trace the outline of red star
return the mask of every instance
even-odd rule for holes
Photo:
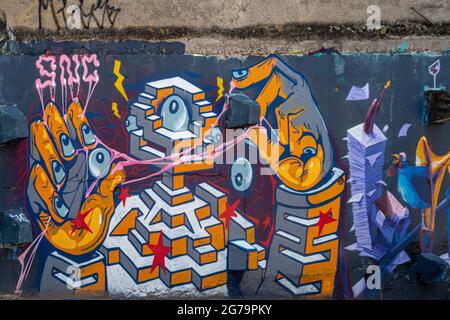
[[[240,202],[240,199],[237,199],[234,203],[230,205],[227,202],[225,211],[219,217],[225,219],[225,228],[228,229],[230,219],[237,216],[235,212],[236,209]]]
[[[121,189],[121,193],[119,194],[118,199],[122,200],[123,205],[125,206],[126,202],[126,200],[129,196],[130,198],[129,192],[129,188],[127,185],[126,187],[122,187]]]
[[[322,232],[325,225],[335,221],[337,220],[331,217],[332,214],[331,209],[332,211],[331,207],[326,213],[321,213],[323,212],[319,211],[320,216],[319,217],[319,221],[315,225],[319,227],[319,231],[318,233],[320,236]]]
[[[82,211],[78,211],[77,216],[76,218],[71,220],[72,231],[71,234],[72,234],[77,230],[83,229],[91,233],[93,233],[92,232],[88,225],[86,224],[85,219],[89,213],[94,209],[92,208],[89,209],[83,213],[80,212]]]
[[[271,223],[271,217],[268,215],[266,215],[262,223],[262,224],[264,227],[264,229],[267,229]]]
[[[159,235],[159,237],[157,245],[153,245],[149,243],[145,245],[150,248],[152,251],[154,255],[152,266],[150,272],[154,272],[153,271],[157,266],[161,266],[162,270],[163,269],[164,273],[166,273],[165,260],[165,258],[171,250],[171,247],[163,246],[162,241],[162,230]]]

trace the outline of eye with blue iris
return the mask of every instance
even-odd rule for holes
[[[241,70],[236,70],[232,72],[232,75],[234,79],[239,80],[245,78],[248,74],[248,70],[246,69],[239,69]]]
[[[91,173],[95,178],[102,178],[108,174],[109,170],[110,163],[111,157],[108,151],[104,148],[100,147],[92,151],[89,156],[89,162],[88,160],[90,174]]]
[[[316,149],[315,149],[311,147],[307,147],[303,149],[303,153],[311,156],[316,155],[317,152]]]
[[[71,141],[67,134],[61,134],[60,139],[62,149],[64,156],[68,157],[74,154],[75,150]]]
[[[87,124],[83,124],[81,127],[82,136],[85,144],[88,145],[94,144],[96,140],[94,135],[91,129]]]
[[[68,207],[64,204],[63,200],[57,196],[54,199],[54,206],[56,211],[60,217],[65,218],[67,217],[69,211]]]
[[[65,176],[65,172],[62,166],[59,162],[54,160],[53,162],[52,160],[52,169],[55,180],[56,183],[59,184],[62,182]]]

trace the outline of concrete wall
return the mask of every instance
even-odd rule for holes
[[[115,23],[105,22],[104,28],[112,27],[119,29],[130,27],[142,27],[146,28],[165,27],[208,28],[214,27],[227,28],[241,28],[260,24],[271,25],[280,25],[296,23],[311,24],[343,24],[364,23],[367,19],[367,7],[374,4],[380,6],[383,22],[390,23],[406,20],[419,20],[418,15],[410,10],[414,7],[426,16],[430,17],[434,23],[449,22],[447,1],[411,1],[401,0],[391,1],[385,0],[374,3],[370,1],[323,1],[319,2],[309,0],[291,1],[285,0],[276,2],[264,0],[250,1],[232,1],[226,2],[213,0],[200,2],[191,0],[183,1],[137,0],[132,2],[124,0],[111,0],[100,2],[109,6],[110,17]],[[46,11],[43,6],[51,1],[29,1],[25,0],[21,1],[1,0],[1,8],[5,11],[11,28],[23,27],[34,29],[39,28],[39,3],[42,7],[41,14],[41,27],[47,29],[55,29],[55,24],[50,6]],[[84,1],[83,10],[87,13],[96,1]],[[63,7],[59,1],[53,1],[56,12]],[[103,8],[99,8],[93,12],[98,18],[103,14]],[[60,26],[64,25],[61,12],[57,15]],[[72,5],[78,5],[78,1],[67,1],[66,8]]]
[[[200,3],[187,1],[122,1],[116,0],[84,1],[82,7],[77,0],[68,0],[64,8],[60,0],[13,1],[3,0],[0,6],[4,12],[2,20],[6,20],[9,32],[8,37],[17,41],[50,40],[55,39],[68,41],[97,39],[102,40],[170,40],[185,43],[186,53],[207,55],[228,56],[267,55],[275,52],[279,54],[304,54],[322,47],[333,47],[341,52],[365,51],[370,52],[394,52],[405,50],[405,40],[407,44],[406,50],[417,52],[429,51],[444,52],[448,49],[448,38],[449,22],[447,1],[379,1],[375,3],[368,1],[283,1],[274,3],[269,1],[204,1]],[[377,13],[369,5],[376,5],[380,8],[379,17],[381,28],[370,31],[366,28],[368,19]]]

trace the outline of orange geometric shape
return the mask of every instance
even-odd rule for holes
[[[130,229],[135,228],[136,223],[136,219],[138,215],[139,211],[138,209],[132,209],[131,211],[126,214],[126,215],[115,228],[112,232],[110,236],[116,236],[127,235]]]

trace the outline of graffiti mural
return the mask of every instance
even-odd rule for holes
[[[342,103],[356,105],[361,109],[343,124],[336,112],[330,115],[330,102],[323,97],[324,90],[311,69],[303,73],[294,60],[274,55],[236,62],[204,77],[199,69],[171,68],[168,62],[136,61],[126,56],[99,56],[89,53],[55,55],[48,53],[33,60],[34,106],[29,114],[28,163],[25,197],[27,210],[35,228],[35,239],[18,257],[22,268],[16,290],[20,293],[33,265],[39,265],[35,281],[42,293],[84,294],[89,293],[134,296],[179,294],[205,296],[219,295],[288,298],[356,298],[367,291],[364,272],[350,277],[349,261],[360,258],[381,269],[382,274],[395,272],[397,267],[413,263],[407,245],[417,238],[422,254],[433,254],[439,213],[448,206],[449,147],[435,149],[425,132],[413,141],[415,154],[390,145],[396,139],[408,139],[418,123],[392,121],[383,124],[386,101],[397,88],[395,79],[374,82],[363,77],[354,85],[339,77]],[[346,56],[339,56],[340,64],[344,69]],[[445,257],[435,255],[448,266]]]

